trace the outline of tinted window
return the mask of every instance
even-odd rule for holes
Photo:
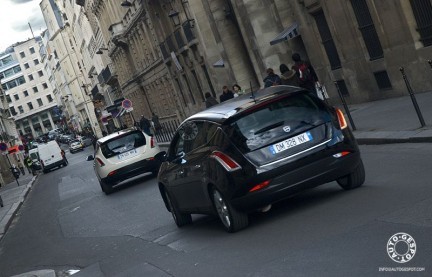
[[[297,134],[304,131],[305,129],[314,127],[331,120],[330,116],[327,112],[325,106],[318,100],[309,94],[305,93],[301,93],[271,102],[267,105],[248,113],[231,124],[227,131],[229,137],[243,152],[252,151],[289,136]]]
[[[135,131],[130,133],[114,138],[102,144],[100,147],[103,154],[106,158],[109,158],[119,154],[130,150],[136,148],[143,146],[147,143],[144,135],[139,131]]]

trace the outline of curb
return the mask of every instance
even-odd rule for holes
[[[388,144],[409,143],[432,143],[432,137],[412,137],[410,138],[356,138],[358,144],[361,145],[377,145]]]
[[[6,214],[6,216],[0,222],[0,226],[4,226],[4,230],[0,230],[0,241],[1,241],[11,224],[17,213],[23,204],[31,189],[33,184],[36,182],[37,178],[40,175],[35,175],[32,179],[26,186],[22,193],[20,194],[18,202],[14,203]]]

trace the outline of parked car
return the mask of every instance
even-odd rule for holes
[[[72,140],[69,144],[69,149],[70,153],[74,153],[79,151],[83,151],[84,149],[84,145],[81,140],[75,139],[77,140]]]
[[[85,148],[86,147],[92,145],[92,139],[88,137],[82,136],[78,138],[83,144]]]
[[[95,172],[100,184],[102,191],[108,194],[113,193],[113,188],[117,186],[120,182],[150,171],[153,175],[157,175],[159,169],[165,153],[161,151],[154,137],[150,136],[135,128],[130,128],[119,131],[99,139],[96,143],[95,156],[90,155],[87,160],[94,160],[93,164]]]
[[[289,197],[303,190],[336,180],[343,189],[351,189],[361,186],[365,179],[365,171],[358,146],[341,110],[329,106],[310,92],[298,88],[286,86],[275,86],[235,98],[205,110],[188,118],[180,125],[171,142],[166,156],[166,160],[162,163],[158,178],[159,189],[166,207],[179,227],[191,223],[191,213],[217,214],[227,232],[234,232],[246,227],[248,223],[248,213],[257,210],[269,210],[271,204]]]

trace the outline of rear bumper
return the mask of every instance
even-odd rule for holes
[[[233,205],[240,210],[251,211],[287,198],[306,189],[310,188],[336,180],[351,173],[361,161],[360,152],[355,152],[340,158],[335,158],[331,156],[324,158],[295,169],[285,171],[286,173],[271,178],[271,183],[266,187],[260,190],[253,192],[249,192],[245,195],[232,199]]]
[[[137,162],[115,170],[115,174],[113,174],[104,178],[101,178],[101,181],[107,184],[114,184],[128,179],[147,172],[151,172],[159,170],[162,160],[157,154],[155,158],[151,160],[147,159]]]
[[[63,159],[56,162],[52,163],[48,165],[43,166],[42,169],[44,170],[48,170],[52,169],[56,167],[58,167],[64,164],[64,160]]]

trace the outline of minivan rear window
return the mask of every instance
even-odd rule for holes
[[[300,94],[290,95],[276,101],[269,101],[267,105],[262,105],[257,109],[251,107],[250,111],[245,111],[245,115],[231,123],[228,133],[230,138],[237,147],[243,152],[247,152],[252,151],[283,139],[300,133],[320,125],[331,120],[331,117],[324,105],[308,93],[298,93]]]
[[[136,148],[146,145],[146,141],[145,137],[142,132],[138,131],[134,131],[107,141],[100,146],[102,152],[105,157],[108,158],[115,156],[119,154],[130,150]]]

